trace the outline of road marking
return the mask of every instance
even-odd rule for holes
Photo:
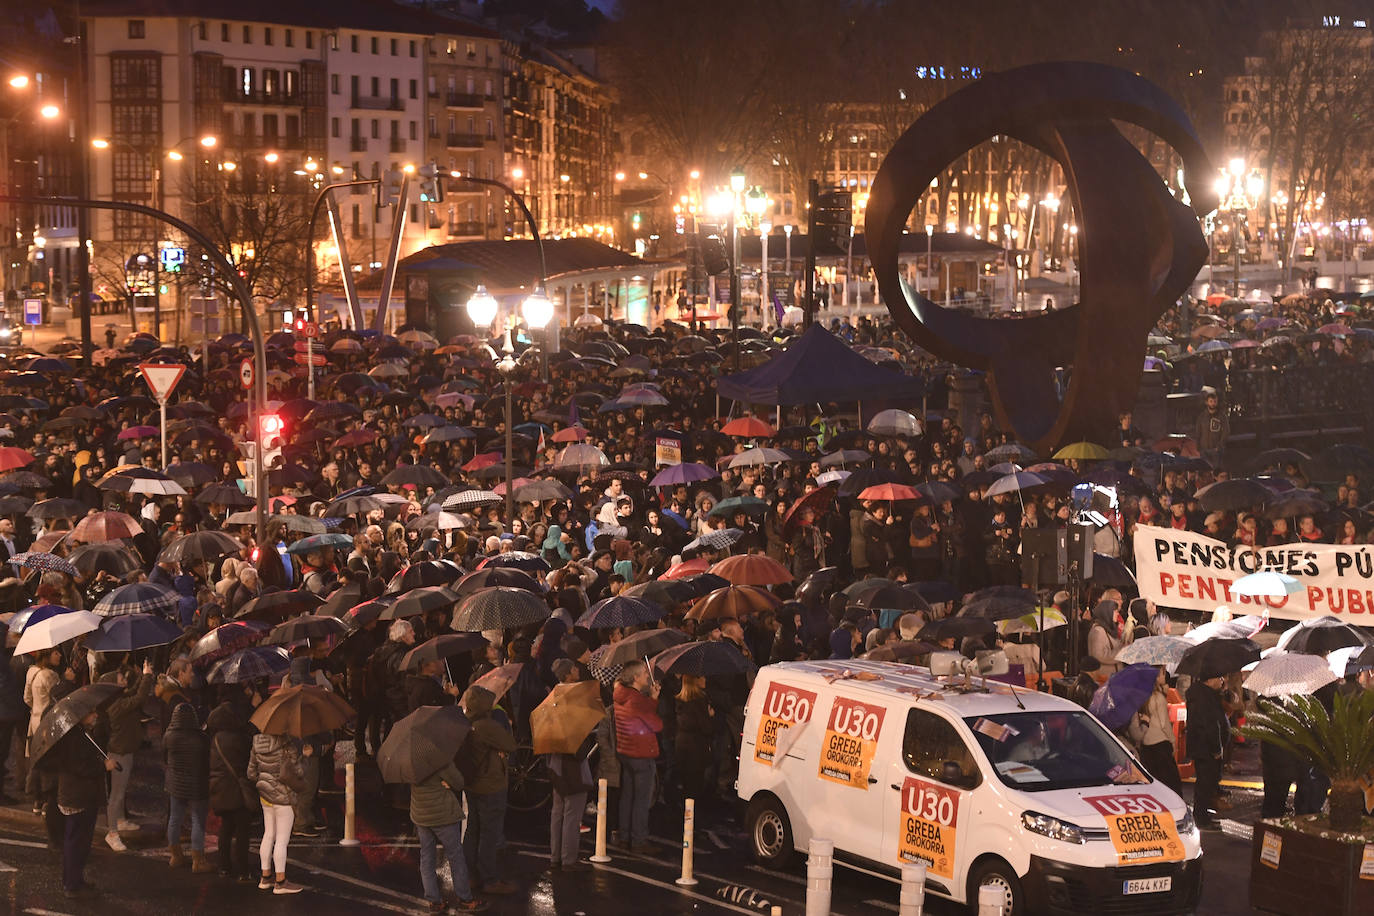
[[[29,908],[23,911],[23,912],[32,916],[72,916],[72,914],[38,908]]]
[[[288,863],[311,872],[321,874],[352,885],[370,890],[395,899],[401,900],[413,906],[417,906],[418,902],[415,896],[406,894],[344,874],[327,869],[309,862],[296,859],[288,858]]]
[[[901,912],[898,906],[886,901],[874,899],[869,899],[862,902],[866,905],[876,907],[893,912]]]
[[[754,916],[758,916],[758,911],[736,906],[720,899],[685,889],[674,884],[635,873],[606,864],[597,863],[593,866],[595,871],[608,872],[683,895],[709,904],[714,907]],[[542,857],[541,854],[523,851],[519,854],[534,857]]]
[[[755,864],[748,866],[749,870],[755,871],[766,875],[784,880],[799,886],[806,887],[806,881],[797,876],[790,873],[772,869]]]
[[[0,873],[8,873],[17,872],[18,869],[3,862],[0,862]]]
[[[0,837],[0,844],[16,846],[25,848],[44,849],[48,848],[46,843],[40,842],[12,839],[5,837]]]

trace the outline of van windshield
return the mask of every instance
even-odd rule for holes
[[[1019,790],[1033,792],[1093,786],[1151,782],[1150,778],[1112,736],[1088,712],[1024,712],[965,718],[966,722],[1003,783]]]

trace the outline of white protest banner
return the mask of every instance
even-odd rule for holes
[[[1257,548],[1238,546],[1233,548],[1220,541],[1199,534],[1159,527],[1137,526],[1134,547],[1139,593],[1162,606],[1211,612],[1224,603],[1238,614],[1267,612],[1272,617],[1299,620],[1334,614],[1357,624],[1374,625],[1374,550],[1369,546],[1344,546],[1302,543]],[[1243,576],[1260,570],[1277,571],[1296,578],[1302,586],[1302,591],[1283,597],[1250,597],[1233,594],[1230,587]]]

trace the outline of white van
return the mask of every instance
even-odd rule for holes
[[[928,891],[965,903],[976,902],[979,886],[994,885],[1003,891],[1008,914],[1166,914],[1191,912],[1200,898],[1202,874],[1200,834],[1185,804],[1174,792],[1148,776],[1134,755],[1087,711],[1065,699],[963,675],[935,677],[928,668],[858,659],[774,664],[760,669],[747,704],[737,791],[747,805],[747,829],[758,861],[780,867],[818,836],[833,841],[837,862],[879,877],[898,879],[901,863],[926,862]]]

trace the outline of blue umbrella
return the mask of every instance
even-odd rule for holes
[[[148,614],[130,614],[106,618],[101,624],[98,630],[87,638],[85,645],[87,649],[97,652],[127,652],[170,644],[182,635],[182,629],[164,617]]]
[[[21,634],[25,627],[61,614],[72,613],[75,609],[51,604],[39,604],[20,610],[9,622],[9,632],[15,634]]]
[[[667,615],[667,609],[656,603],[642,598],[621,595],[605,599],[596,603],[576,621],[576,626],[591,629],[622,627],[655,623]]]
[[[314,535],[295,541],[287,548],[287,553],[302,554],[330,547],[353,547],[353,538],[347,535],[336,533],[327,533]]]
[[[1088,709],[1109,729],[1115,731],[1124,727],[1148,699],[1154,688],[1158,675],[1154,666],[1146,664],[1135,664],[1119,671],[1096,691]]]

